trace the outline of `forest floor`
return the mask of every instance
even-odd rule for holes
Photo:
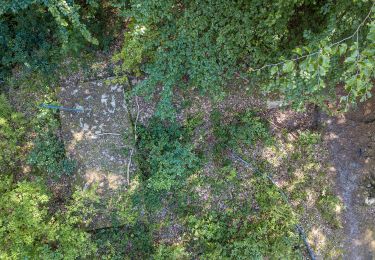
[[[224,118],[230,119],[235,114],[248,109],[259,109],[263,117],[270,122],[270,129],[277,142],[277,147],[269,148],[261,146],[243,149],[243,154],[247,158],[266,161],[275,181],[279,187],[288,192],[295,209],[301,217],[301,222],[306,231],[308,240],[319,258],[371,259],[374,254],[374,205],[370,206],[366,204],[366,178],[374,168],[374,159],[370,154],[375,148],[374,141],[375,123],[362,123],[349,120],[344,116],[335,117],[321,116],[321,127],[317,131],[316,112],[311,108],[305,113],[298,113],[288,109],[268,108],[266,102],[237,90],[217,105],[198,95],[193,95],[192,101],[188,107],[179,107],[178,120],[183,124],[192,117],[200,116],[203,121],[197,134],[197,139],[213,142],[211,115],[214,108],[218,109]],[[85,186],[96,181],[106,197],[115,189],[126,186],[125,179],[126,166],[130,157],[123,152],[124,139],[121,133],[129,132],[129,121],[121,86],[106,84],[104,80],[66,86],[59,94],[60,101],[66,107],[84,106],[85,114],[76,115],[61,113],[63,136],[69,153],[80,162],[81,180]],[[322,141],[306,149],[302,148],[296,137],[303,133],[312,131],[321,135]],[[155,100],[148,102],[139,97],[140,124],[146,124],[154,110]],[[160,231],[159,238],[174,241],[182,229],[167,228]],[[205,170],[208,175],[216,174],[215,164],[211,161],[205,165]],[[94,226],[101,227],[111,225],[102,217]],[[136,113],[135,101],[133,97],[130,113],[135,117]],[[177,103],[184,104],[184,98],[181,94]],[[212,147],[208,146],[204,150],[212,154]],[[76,137],[83,137],[78,142]]]
[[[288,109],[277,108],[267,103],[264,99],[250,94],[243,88],[234,87],[222,102],[216,103],[197,93],[190,93],[188,98],[177,94],[178,121],[184,125],[192,118],[199,119],[200,123],[196,130],[194,141],[198,145],[205,145],[202,149],[211,157],[213,139],[211,115],[214,109],[218,110],[225,121],[248,109],[255,109],[263,119],[269,122],[270,132],[276,141],[273,146],[258,145],[251,147],[242,147],[242,155],[245,159],[265,161],[277,185],[287,193],[305,231],[309,242],[318,257],[324,259],[373,259],[375,252],[374,184],[375,172],[375,124],[372,115],[375,119],[375,100],[366,103],[371,107],[362,108],[356,113],[332,117],[324,115],[320,116],[319,125],[316,111],[310,107],[305,113],[298,113]],[[115,205],[111,198],[115,192],[126,190],[126,174],[130,157],[129,152],[131,148],[124,138],[124,134],[129,132],[131,122],[129,112],[134,119],[139,111],[139,124],[147,124],[148,119],[152,116],[157,98],[150,101],[140,98],[132,98],[127,105],[124,98],[124,86],[108,83],[108,74],[100,75],[88,78],[81,75],[66,78],[57,94],[59,102],[64,106],[84,109],[83,113],[60,112],[62,137],[68,154],[78,162],[78,177],[73,182],[84,188],[96,183],[102,195],[103,208],[108,214]],[[159,238],[174,241],[183,230],[175,223],[170,227],[160,230]],[[99,216],[92,228],[99,228],[110,225],[109,215]],[[206,163],[204,170],[208,176],[214,176],[216,171],[215,164],[212,160]],[[299,136],[317,136],[317,142],[302,143]],[[209,194],[210,187],[207,185],[196,191],[204,198]],[[18,101],[21,105],[25,97],[21,95]],[[131,168],[133,174],[135,163]]]
[[[308,107],[306,112],[300,113],[287,108],[272,107],[263,99],[245,92],[239,88],[232,90],[224,100],[217,105],[215,105],[204,97],[195,96],[194,100],[189,108],[180,113],[180,120],[183,122],[194,116],[201,115],[204,121],[196,136],[196,140],[207,140],[203,143],[213,144],[215,138],[212,132],[213,127],[210,117],[214,109],[218,109],[223,118],[223,124],[230,121],[237,114],[250,109],[258,111],[261,118],[269,123],[270,131],[275,141],[272,145],[267,145],[261,142],[252,147],[244,146],[240,148],[241,157],[246,160],[263,163],[276,184],[281,189],[286,193],[306,232],[308,241],[319,258],[338,258],[343,255],[345,251],[342,239],[344,235],[341,226],[341,200],[336,198],[333,188],[336,176],[329,169],[331,164],[326,144],[321,139],[321,130],[317,124],[317,113],[313,107]],[[204,172],[208,176],[214,176],[220,170],[212,159],[205,166]],[[241,162],[234,160],[237,169],[246,180],[249,171]],[[209,184],[198,191],[204,200],[208,199],[211,188]],[[213,153],[212,144],[203,148],[208,155]],[[304,142],[299,136],[307,136],[316,140]],[[220,198],[213,199],[218,204],[222,203]]]
[[[324,126],[324,138],[328,148],[332,165],[330,170],[335,172],[336,178],[336,192],[343,202],[345,209],[343,216],[345,259],[372,259],[375,255],[375,217],[374,219],[375,208],[373,179],[375,175],[375,123],[371,117],[375,117],[375,99],[373,98],[363,105],[357,111],[335,117],[322,116],[322,122]]]

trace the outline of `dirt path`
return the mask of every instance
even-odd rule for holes
[[[375,150],[375,123],[367,123],[354,121],[345,116],[335,117],[322,116],[322,122],[326,125],[324,138],[327,143],[331,157],[332,169],[336,174],[336,190],[342,201],[345,207],[343,214],[343,225],[345,237],[343,238],[344,246],[344,259],[375,259],[375,245],[374,230],[375,226],[374,213],[374,205],[368,205],[365,203],[366,199],[366,182],[370,172],[375,170],[374,157],[371,156],[371,151]]]

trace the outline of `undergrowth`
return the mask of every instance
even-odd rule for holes
[[[27,127],[27,122],[22,114],[14,111],[5,95],[0,95],[0,159],[0,172],[11,172],[19,166],[19,161],[23,159],[24,155],[22,151],[25,140],[25,135]]]
[[[34,145],[28,157],[28,163],[36,168],[43,174],[45,173],[54,178],[59,178],[63,175],[71,175],[75,172],[76,166],[76,162],[66,157],[65,152],[64,144],[58,136],[60,125],[58,114],[54,111],[42,108],[33,122],[34,130],[36,134],[36,137],[33,141]]]
[[[297,219],[289,205],[284,203],[278,190],[259,174],[243,180],[240,173],[231,164],[229,160],[225,167],[215,169],[214,175],[203,174],[200,159],[195,148],[190,145],[192,134],[202,123],[202,119],[199,115],[191,118],[182,126],[174,122],[167,122],[153,118],[148,125],[139,127],[137,147],[139,153],[137,162],[141,170],[141,184],[137,192],[133,194],[134,205],[145,205],[144,216],[147,220],[148,228],[140,228],[138,236],[135,240],[141,239],[145,247],[149,248],[148,239],[150,232],[154,235],[173,223],[179,223],[184,231],[181,243],[159,242],[153,241],[152,250],[146,250],[145,254],[156,259],[169,259],[174,256],[178,259],[202,258],[206,259],[229,258],[244,259],[270,257],[299,257],[301,248],[300,241],[294,229]],[[239,146],[253,144],[259,141],[268,142],[272,139],[269,135],[267,125],[252,111],[248,111],[243,114],[237,115],[236,119],[226,125],[216,122],[217,132],[225,145],[222,149],[229,147],[235,149]],[[212,191],[206,201],[199,194],[199,189],[207,186]],[[112,246],[119,247],[120,240],[114,237]],[[127,247],[130,243],[123,239],[120,247]],[[161,212],[166,212],[164,217],[158,217]],[[225,129],[224,133],[219,131],[220,126]],[[222,159],[226,158],[222,152]]]
[[[138,164],[143,177],[147,182],[147,187],[154,191],[161,191],[166,192],[180,188],[191,173],[198,168],[199,160],[193,151],[194,147],[189,143],[188,134],[188,130],[180,126],[175,122],[168,122],[162,121],[154,117],[147,126],[141,126],[137,132],[139,139],[137,145],[138,155]]]
[[[258,143],[264,143],[268,144],[272,142],[272,139],[268,129],[268,124],[257,115],[255,111],[249,110],[240,113],[236,113],[227,123],[218,110],[214,110],[211,115],[211,119],[213,126],[213,133],[215,137],[214,154],[216,161],[222,160],[224,151],[229,148],[232,149],[238,149],[242,146],[252,146]]]

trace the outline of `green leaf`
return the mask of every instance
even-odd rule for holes
[[[279,69],[278,66],[273,66],[271,69],[270,74],[271,72],[271,76],[276,75],[274,74],[278,73]]]
[[[299,55],[301,56],[302,54],[303,53],[301,48],[298,48],[294,49],[294,52]]]
[[[330,58],[328,56],[324,55],[322,55],[322,66],[326,68],[329,67],[330,62]]]
[[[294,62],[292,61],[286,61],[288,62],[284,63],[283,67],[283,71],[286,73],[289,73],[293,71],[294,69]]]
[[[356,61],[358,56],[358,50],[356,49],[357,50],[353,51],[351,55],[345,59],[345,63],[352,63]]]
[[[346,52],[347,48],[347,44],[344,43],[340,45],[339,48],[339,54],[340,56],[344,54]]]
[[[323,48],[324,53],[329,54],[331,54],[332,50],[331,47],[327,46]]]

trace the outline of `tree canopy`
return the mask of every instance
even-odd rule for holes
[[[163,85],[162,99],[160,106],[167,116],[175,88],[189,89],[193,88],[220,98],[228,88],[227,83],[244,76],[253,89],[268,93],[277,93],[283,97],[286,102],[302,108],[308,102],[320,104],[332,98],[337,84],[344,82],[346,91],[342,99],[349,102],[364,100],[369,97],[372,86],[371,81],[374,76],[374,22],[369,19],[374,16],[374,7],[371,1],[310,1],[303,0],[293,1],[172,1],[149,1],[135,0],[130,2],[131,8],[123,11],[131,20],[130,30],[126,32],[123,50],[114,59],[125,60],[121,69],[125,71],[133,71],[139,67],[148,77],[138,89],[149,94],[159,84]],[[255,70],[267,64],[280,63],[278,66],[266,66],[260,71]],[[289,61],[287,60],[311,55],[303,59]],[[347,40],[333,46],[331,45],[346,38]]]

